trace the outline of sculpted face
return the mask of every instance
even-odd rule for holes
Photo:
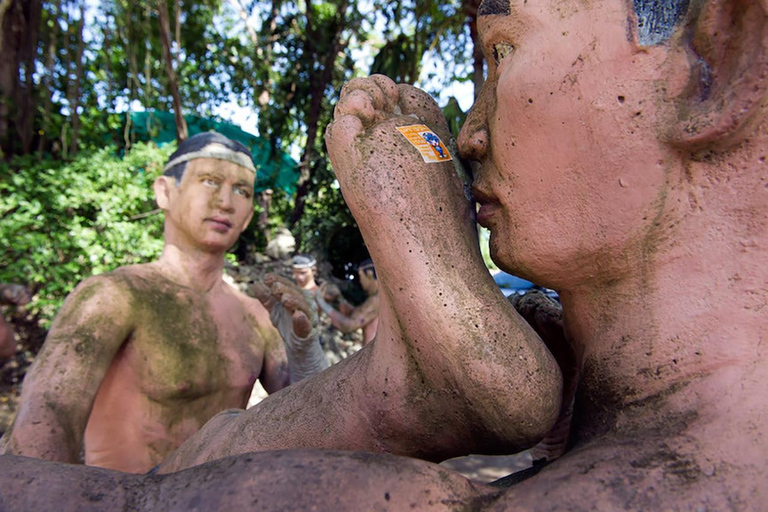
[[[294,280],[299,287],[299,288],[306,289],[313,286],[314,282],[315,272],[315,268],[292,268],[292,275]]]
[[[254,173],[232,162],[209,158],[199,158],[189,162],[180,184],[176,186],[173,178],[166,178],[165,189],[168,199],[166,214],[166,222],[175,232],[193,245],[216,251],[225,251],[233,245],[242,231],[246,228],[253,214],[253,197]]]
[[[478,222],[491,230],[491,257],[505,269],[546,286],[563,289],[593,278],[596,271],[611,278],[630,269],[635,255],[642,255],[653,240],[653,229],[663,214],[669,151],[659,139],[659,126],[666,103],[661,91],[666,86],[669,51],[661,46],[642,48],[631,40],[628,2],[615,0],[601,2],[496,0],[481,5],[478,27],[488,66],[488,79],[460,135],[459,147],[464,156],[480,163],[475,179],[475,196],[479,203]]]

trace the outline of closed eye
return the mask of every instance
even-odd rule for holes
[[[498,43],[493,46],[493,54],[494,60],[497,66],[500,65],[501,61],[507,56],[512,54],[515,50],[515,46],[506,42]]]

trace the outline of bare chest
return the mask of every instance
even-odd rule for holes
[[[213,395],[238,396],[247,395],[260,373],[263,359],[263,343],[250,317],[237,299],[227,297],[216,300],[196,294],[182,291],[149,298],[137,306],[137,326],[121,357],[136,377],[142,392],[154,401],[163,403],[178,400],[192,400]],[[241,405],[228,403],[227,408]]]

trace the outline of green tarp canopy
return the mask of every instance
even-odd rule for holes
[[[266,139],[248,133],[233,124],[196,116],[186,115],[185,119],[187,123],[189,136],[213,130],[231,139],[241,142],[251,150],[257,172],[255,191],[280,188],[289,194],[295,192],[296,184],[300,174],[297,162],[283,151],[273,149]],[[142,141],[152,141],[161,146],[176,141],[175,119],[172,113],[160,111],[131,112],[132,132],[133,140]]]

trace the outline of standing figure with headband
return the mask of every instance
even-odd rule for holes
[[[257,378],[270,394],[290,384],[293,373],[306,376],[328,366],[311,323],[313,312],[298,290],[279,281],[255,288],[259,301],[242,294],[222,281],[224,256],[249,223],[254,212],[253,199],[255,168],[248,148],[215,132],[196,135],[181,143],[153,185],[157,203],[165,214],[163,255],[155,262],[125,267],[84,280],[66,299],[33,366],[25,379],[19,412],[12,428],[2,440],[2,452],[76,464],[84,448],[85,464],[145,474],[217,414],[231,415],[244,408]],[[277,329],[269,319],[280,318]]]
[[[363,346],[375,337],[377,331],[379,314],[379,299],[378,295],[379,287],[376,272],[372,260],[368,259],[360,263],[358,267],[358,275],[361,286],[367,295],[367,299],[356,308],[342,299],[340,292],[336,286],[325,283],[321,286],[316,296],[319,308],[329,316],[333,325],[345,334],[363,328]],[[339,298],[340,310],[335,309],[328,301],[332,302]]]
[[[297,254],[292,258],[291,269],[293,280],[300,289],[305,292],[305,296],[311,296],[313,300],[315,294],[320,287],[316,281],[317,263],[315,258],[310,255]]]

